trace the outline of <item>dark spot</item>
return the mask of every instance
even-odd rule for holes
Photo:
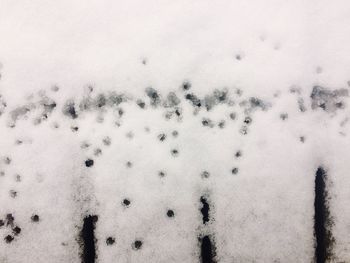
[[[214,263],[215,251],[215,249],[209,237],[210,236],[204,236],[201,240],[201,262],[204,263]]]
[[[212,120],[208,118],[203,118],[202,121],[202,125],[206,127],[210,127],[210,128],[214,127],[214,124]]]
[[[252,123],[252,118],[248,116],[246,116],[244,120],[244,123],[248,125]]]
[[[96,103],[95,101],[97,107],[100,108],[106,105],[106,98],[104,94],[99,94],[96,99]]]
[[[85,162],[86,167],[92,167],[94,164],[94,160],[90,159],[87,159]]]
[[[304,136],[300,136],[300,138],[299,138],[302,143],[306,142],[305,141],[305,137]]]
[[[3,160],[5,164],[9,165],[12,161],[12,159],[10,157],[6,156],[6,158],[5,156]]]
[[[75,108],[75,104],[74,101],[70,100],[66,102],[63,108],[63,114],[72,118],[72,119],[76,119],[78,116]]]
[[[115,242],[115,238],[111,237],[108,237],[106,240],[106,244],[109,245],[113,245]]]
[[[178,150],[176,149],[172,149],[171,152],[172,156],[177,157],[179,154]]]
[[[237,174],[239,170],[237,167],[235,167],[231,170],[232,174]]]
[[[146,93],[149,98],[150,98],[150,103],[152,106],[156,106],[160,104],[161,100],[160,96],[157,91],[153,88],[152,87],[148,87],[147,89],[146,87]]]
[[[136,103],[140,108],[144,109],[146,104],[145,103],[143,100],[139,99],[136,101]]]
[[[4,239],[6,243],[11,243],[14,239],[14,237],[10,235],[7,235]]]
[[[6,217],[6,221],[7,221],[6,225],[8,226],[9,225],[13,227],[14,222],[14,218],[12,214],[7,214]]]
[[[133,162],[128,161],[126,164],[127,167],[130,168],[131,168],[133,164],[131,163]]]
[[[173,210],[169,209],[167,212],[167,216],[170,218],[174,217],[174,215],[175,215]]]
[[[236,113],[232,112],[233,113],[229,113],[231,114],[229,115],[231,120],[235,120],[236,118]]]
[[[94,263],[96,258],[96,251],[95,244],[96,240],[94,235],[95,225],[99,218],[95,215],[88,215],[88,216],[84,218],[82,232],[81,230],[80,236],[82,243],[82,251],[81,255],[83,263]]]
[[[190,82],[186,81],[184,81],[182,85],[183,90],[188,91],[191,87],[192,86]]]
[[[158,135],[158,139],[161,141],[164,141],[166,138],[166,134],[162,133]]]
[[[196,107],[201,107],[201,102],[200,100],[196,95],[192,94],[188,94],[184,97],[188,100],[191,101],[192,105]]]
[[[35,214],[31,216],[31,220],[34,222],[39,222],[40,219],[38,215],[36,214]]]
[[[123,201],[123,205],[127,207],[131,204],[130,200],[128,199],[124,199]]]
[[[94,151],[94,155],[97,156],[101,155],[102,154],[102,150],[99,148],[95,148]]]
[[[12,229],[14,234],[14,235],[18,235],[21,231],[21,228],[17,226]]]
[[[207,198],[205,196],[201,196],[200,199],[201,204],[202,202],[202,208],[200,210],[202,214],[202,218],[203,224],[207,224],[205,223],[209,222],[209,211],[210,209],[208,201],[207,203]]]
[[[281,112],[280,117],[282,120],[286,120],[288,118],[288,114],[286,113],[282,113]]]
[[[172,136],[176,138],[178,135],[178,131],[174,130],[173,132],[172,130]]]
[[[21,176],[18,174],[16,174],[15,177],[15,181],[17,182],[21,182]]]
[[[326,186],[327,178],[327,174],[323,167],[319,167],[316,172],[315,183],[315,196],[314,207],[315,211],[314,222],[314,232],[316,239],[315,257],[317,263],[322,263],[330,261],[331,257],[333,256],[332,251],[332,246],[335,240],[334,239],[331,231],[332,219],[330,213],[328,204],[328,200],[327,185]]]
[[[102,139],[104,145],[108,146],[111,145],[111,138],[107,136],[104,138],[103,137],[103,141]]]
[[[219,128],[223,129],[225,126],[225,121],[223,120],[218,123]]]
[[[143,244],[142,242],[143,241],[137,240],[133,243],[132,247],[135,251],[136,250],[142,249],[141,248]]]
[[[241,60],[242,58],[242,56],[238,54],[235,56],[236,60]]]
[[[237,151],[235,154],[235,157],[238,158],[242,156],[242,152],[241,151]]]
[[[80,128],[76,126],[72,126],[71,129],[73,132],[77,132],[79,129]]]
[[[159,171],[158,174],[160,177],[165,177],[166,173],[163,171]]]
[[[201,177],[206,179],[207,178],[211,177],[210,176],[210,173],[208,171],[204,171],[201,173]]]
[[[0,227],[4,226],[5,223],[4,220],[0,219]]]
[[[14,190],[10,190],[9,193],[12,198],[16,198],[18,193],[16,193],[18,192]]]

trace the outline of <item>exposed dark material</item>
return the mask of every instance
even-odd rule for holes
[[[214,260],[215,254],[215,250],[214,246],[211,241],[209,236],[204,236],[201,240],[201,262],[204,263],[213,263],[216,261]]]
[[[237,167],[234,167],[231,172],[233,173],[231,174],[237,174],[239,170]]]
[[[210,208],[206,197],[202,196],[200,199],[200,201],[202,204],[203,205],[201,209],[200,210],[202,214],[202,216],[203,224],[207,224],[205,223],[209,222],[209,212]]]
[[[14,237],[10,235],[7,235],[4,239],[6,243],[11,243],[14,239]]]
[[[64,104],[63,112],[65,115],[71,117],[72,119],[76,119],[78,116],[78,115],[75,108],[75,103],[72,101],[67,101],[65,105]]]
[[[125,206],[129,206],[131,202],[129,201],[131,200],[125,199],[123,201],[123,205]]]
[[[99,218],[95,215],[88,215],[88,216],[84,218],[83,227],[81,232],[82,248],[82,262],[85,263],[94,263],[96,259],[96,252],[95,245],[96,239],[95,241],[94,233],[95,225],[98,219]]]
[[[6,217],[6,221],[7,221],[6,225],[9,226],[7,225],[13,226],[14,224],[14,218],[12,214],[7,214]]]
[[[94,160],[90,159],[87,159],[85,162],[86,167],[90,167],[94,165]]]
[[[171,218],[174,217],[174,211],[170,209],[167,211],[167,216]]]
[[[18,235],[21,231],[21,228],[17,226],[12,229],[14,234],[14,235]]]
[[[111,237],[108,237],[106,240],[106,244],[109,245],[113,245],[115,242],[115,238]]]
[[[331,224],[331,221],[329,209],[327,201],[326,177],[327,177],[326,171],[321,167],[319,167],[316,172],[315,185],[315,199],[314,206],[315,210],[314,225],[314,231],[316,239],[315,258],[317,263],[323,263],[330,259],[332,255],[331,249],[334,241],[330,228]]]
[[[39,216],[35,214],[35,215],[32,216],[31,219],[33,222],[38,222],[39,220]]]
[[[135,250],[137,250],[141,249],[142,245],[143,245],[142,241],[138,240],[137,240],[132,244],[132,248]]]
[[[188,94],[184,97],[188,100],[191,101],[193,106],[197,107],[201,107],[201,101],[196,95],[192,94]]]

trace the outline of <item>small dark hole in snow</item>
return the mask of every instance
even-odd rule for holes
[[[115,238],[111,237],[108,237],[106,240],[106,244],[109,245],[113,245],[115,242]]]
[[[90,159],[87,159],[85,162],[86,167],[92,167],[94,164],[94,160]]]
[[[207,224],[205,223],[209,222],[209,211],[210,209],[209,204],[206,197],[202,196],[200,197],[200,201],[202,204],[202,208],[200,210],[202,214],[202,218],[203,224]]]
[[[14,239],[14,237],[10,235],[8,235],[3,239],[7,242],[5,243],[11,243]]]
[[[167,212],[167,216],[170,218],[174,217],[174,215],[175,215],[173,210],[169,209]]]
[[[31,218],[31,220],[34,222],[39,222],[39,218],[40,219],[38,215],[34,214],[36,215],[32,215]]]
[[[141,248],[143,244],[142,242],[143,241],[137,240],[133,243],[132,247],[135,251],[136,250],[142,249]]]
[[[130,200],[128,199],[124,199],[123,201],[123,205],[127,207],[131,204]]]
[[[177,157],[179,153],[177,149],[172,149],[171,152],[172,156]]]
[[[21,232],[21,228],[17,226],[13,228],[13,231],[14,235],[17,235]]]
[[[162,133],[158,135],[158,139],[161,141],[164,141],[166,138],[166,134]]]
[[[201,177],[205,179],[210,177],[210,173],[208,171],[204,171],[201,173]]]
[[[234,167],[231,172],[233,173],[231,174],[237,174],[239,170],[237,167]]]

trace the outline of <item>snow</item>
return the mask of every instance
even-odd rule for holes
[[[84,218],[89,215],[98,215],[95,231],[97,262],[200,262],[201,254],[200,243],[204,236],[210,236],[217,262],[313,262],[315,253],[314,219],[315,173],[321,165],[327,172],[328,204],[332,223],[329,227],[335,240],[332,249],[333,262],[350,262],[350,214],[347,210],[350,182],[347,173],[350,148],[348,138],[350,47],[350,5],[346,0],[328,1],[235,0],[231,1],[117,1],[18,1],[0,0],[0,217],[5,223],[0,229],[0,262],[81,262],[83,242],[80,235]],[[209,221],[203,224],[201,196],[209,203]],[[10,214],[15,218],[13,224],[5,217]],[[174,211],[174,217],[166,216],[169,209]],[[17,225],[22,231],[15,235],[14,230]],[[4,239],[9,235],[14,238],[10,243]],[[38,215],[40,219],[33,222],[33,215]]]

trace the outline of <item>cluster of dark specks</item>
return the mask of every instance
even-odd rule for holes
[[[0,219],[0,229],[2,228],[6,228],[7,230],[7,234],[9,229],[12,232],[6,235],[5,234],[4,240],[6,243],[10,243],[15,240],[15,237],[19,235],[21,233],[22,229],[16,224],[14,216],[10,213],[8,215],[7,213],[4,219]]]

